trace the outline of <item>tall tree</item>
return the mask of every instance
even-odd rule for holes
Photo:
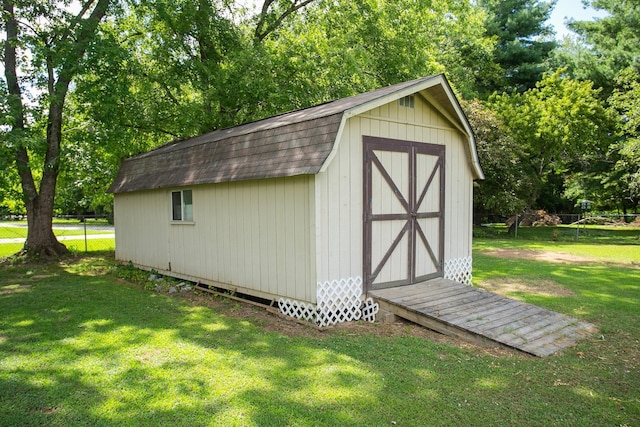
[[[465,1],[453,0],[434,3],[427,1],[378,2],[369,0],[343,1],[266,0],[255,16],[246,16],[229,1],[216,0],[208,2],[206,9],[200,0],[152,0],[129,11],[130,16],[103,25],[117,49],[101,49],[91,61],[101,67],[77,80],[77,93],[83,97],[81,104],[91,109],[91,117],[114,127],[135,128],[154,137],[159,142],[192,135],[257,119],[428,74],[446,71],[458,89],[466,93],[473,93],[477,78],[483,78],[485,69],[491,68],[492,41],[483,36],[484,12]]]
[[[469,96],[474,95],[478,80],[495,71],[492,62],[494,43],[484,32],[485,11],[469,2],[457,0],[432,1],[428,0],[383,2],[371,0],[348,1],[344,0],[324,0],[313,4],[273,35],[265,44],[265,48],[272,52],[277,64],[281,64],[288,81],[303,82],[312,89],[310,101],[315,102],[347,95],[434,73],[445,72],[459,91]]]
[[[552,27],[547,23],[556,1],[526,0],[481,0],[480,4],[486,9],[488,16],[486,27],[487,35],[497,38],[497,44],[494,55],[494,61],[503,68],[504,74],[486,85],[485,89],[489,95],[492,91],[509,92],[515,89],[520,92],[533,88],[546,70],[545,62],[550,53],[556,48],[557,44],[554,39]]]
[[[619,141],[610,148],[614,154],[616,162],[612,171],[604,180],[617,196],[619,202],[616,206],[625,212],[629,209],[637,210],[640,204],[640,73],[630,67],[621,71],[616,78],[616,86],[610,99],[611,108],[615,111],[619,127]]]
[[[523,148],[515,141],[502,121],[495,112],[491,110],[477,100],[471,101],[462,101],[462,106],[474,131],[479,159],[485,175],[485,179],[478,183],[478,187],[474,189],[474,223],[479,224],[488,221],[490,214],[508,214],[520,211],[527,207],[531,206],[534,201],[530,198],[536,193],[533,188],[534,184],[530,167],[521,161],[525,154]]]
[[[563,200],[565,179],[572,174],[593,167],[594,162],[604,161],[614,130],[612,118],[604,103],[599,97],[599,90],[593,88],[592,81],[582,82],[563,75],[564,69],[548,74],[532,89],[522,93],[495,95],[490,101],[491,107],[496,110],[519,145],[524,148],[526,155],[523,159],[530,165],[539,184],[537,199],[537,207],[558,211],[574,205],[571,201]]]
[[[109,48],[93,52],[92,61],[103,65],[78,80],[80,102],[92,108],[92,117],[113,127],[134,129],[151,136],[159,143],[172,139],[187,137],[253,120],[282,111],[283,105],[278,105],[278,111],[264,106],[270,99],[279,96],[270,85],[274,75],[284,71],[276,69],[269,52],[263,48],[268,38],[310,2],[299,0],[266,0],[255,16],[248,15],[231,0],[150,0],[128,10],[126,15],[103,25],[103,31],[108,34]],[[290,80],[291,88],[297,83]]]
[[[567,67],[574,77],[583,80],[593,80],[595,87],[604,88],[601,94],[604,100],[613,92],[617,74],[622,70],[631,67],[640,72],[640,4],[634,1],[624,0],[584,0],[584,4],[599,10],[607,12],[606,16],[587,21],[572,21],[567,24],[576,33],[577,37],[566,41],[556,53],[553,61],[556,65]]]
[[[607,11],[608,15],[591,21],[574,21],[569,24],[570,28],[585,38],[588,44],[594,47],[594,52],[600,60],[607,62],[609,68],[616,72],[627,67],[631,66],[638,70],[640,66],[640,4],[634,1],[624,0],[592,0],[584,2],[597,10]]]
[[[3,139],[4,148],[11,153],[20,179],[28,220],[28,233],[24,248],[25,253],[40,256],[51,256],[66,253],[66,247],[58,242],[52,230],[52,219],[57,180],[60,167],[63,114],[66,97],[73,79],[81,70],[86,50],[93,40],[99,23],[106,14],[111,0],[87,0],[81,3],[79,12],[73,13],[65,8],[66,2],[17,2],[13,0],[3,0],[3,19],[5,35],[3,62],[7,91],[10,125]],[[43,120],[43,134],[37,128],[37,122]],[[33,96],[37,97],[33,102],[29,99]],[[35,160],[41,160],[37,166]]]
[[[567,193],[575,199],[585,197],[595,202],[596,207],[603,210],[617,210],[626,214],[631,210],[636,211],[640,205],[640,74],[630,67],[619,72],[613,83],[613,92],[608,99],[609,112],[615,125],[615,133],[612,129],[611,144],[601,160],[592,162],[585,168],[572,175],[567,181]]]
[[[286,91],[273,88],[271,77],[279,73],[269,51],[263,48],[266,40],[309,2],[300,0],[265,1],[255,16],[249,15],[236,2],[225,0],[150,0],[132,5],[99,25],[99,38],[86,52],[87,67],[76,78],[68,99],[65,125],[68,129],[62,149],[63,160],[83,159],[63,162],[56,208],[65,211],[110,211],[111,197],[103,195],[115,173],[121,159],[143,152],[163,143],[279,113],[292,106],[282,96],[296,86],[296,80],[290,80]]]
[[[574,174],[568,181],[568,191],[575,197],[585,195],[597,202],[602,209],[618,209],[624,211],[637,208],[640,196],[640,180],[638,140],[638,121],[633,118],[639,114],[637,110],[640,66],[640,4],[626,0],[584,0],[584,4],[606,12],[606,16],[589,21],[573,21],[568,24],[577,36],[565,40],[563,44],[555,53],[551,63],[555,66],[566,67],[573,78],[592,81],[594,86],[600,89],[598,94],[601,100],[607,103],[616,124],[615,138],[606,154],[604,162],[593,162],[591,167]]]

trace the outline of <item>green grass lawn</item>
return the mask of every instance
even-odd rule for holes
[[[479,239],[474,246],[474,282],[479,285],[491,280],[515,278],[532,284],[549,283],[571,290],[571,296],[516,293],[512,296],[597,324],[600,333],[561,353],[543,359],[503,351],[486,349],[415,332],[420,329],[407,324],[383,325],[360,324],[321,331],[276,317],[252,306],[209,296],[167,296],[144,290],[141,285],[120,280],[124,267],[115,268],[110,254],[74,259],[52,264],[0,265],[0,425],[177,426],[216,425],[237,426],[450,426],[524,425],[529,426],[640,426],[640,269],[603,263],[563,264],[499,258],[482,253],[490,248],[509,247],[496,239]]]
[[[21,243],[2,243],[4,244],[0,244],[0,258],[5,257],[7,257],[17,253],[18,252],[22,249],[24,245]]]
[[[115,239],[113,238],[94,238],[86,240],[86,252],[105,251],[111,251],[115,250]],[[23,247],[23,243],[5,243],[0,245],[0,258],[10,256],[20,251]],[[81,237],[71,240],[64,240],[63,242],[68,249],[72,252],[80,253],[85,252],[85,240]]]
[[[577,242],[591,244],[640,245],[640,227],[634,226],[617,226],[581,225],[578,227],[574,226],[562,225],[555,227],[519,227],[517,239],[515,235],[508,234],[508,229],[505,225],[499,224],[494,226],[478,227],[474,227],[474,236],[483,239],[495,239],[515,241],[544,242]]]
[[[507,233],[507,228],[502,226],[496,227],[480,227],[474,229],[474,249],[479,250],[487,250],[501,248],[539,250],[558,252],[580,256],[600,261],[624,265],[640,265],[640,227],[622,227],[588,226],[580,228],[580,237],[576,240],[576,228],[566,226],[556,227],[521,227],[517,239]]]

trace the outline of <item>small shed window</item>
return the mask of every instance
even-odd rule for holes
[[[398,102],[400,106],[410,108],[414,108],[415,106],[415,102],[414,97],[413,95],[409,95],[399,99]]]
[[[193,222],[193,211],[192,190],[181,190],[179,191],[172,191],[171,194],[172,216],[172,221],[180,221]]]

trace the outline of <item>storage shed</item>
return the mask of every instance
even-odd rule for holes
[[[109,191],[114,193],[116,258],[160,273],[279,302],[282,313],[313,320],[322,325],[370,316],[374,306],[365,297],[369,290],[415,283],[440,276],[468,284],[471,279],[472,202],[473,181],[483,178],[471,129],[444,75],[435,75],[180,141],[176,141],[124,161]]]

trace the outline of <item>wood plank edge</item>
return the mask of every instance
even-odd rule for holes
[[[375,297],[381,309],[391,312],[402,318],[444,335],[456,337],[475,344],[490,348],[498,347],[516,351],[536,356],[534,353],[496,341],[488,337],[463,329],[420,312],[396,305],[379,297]]]

